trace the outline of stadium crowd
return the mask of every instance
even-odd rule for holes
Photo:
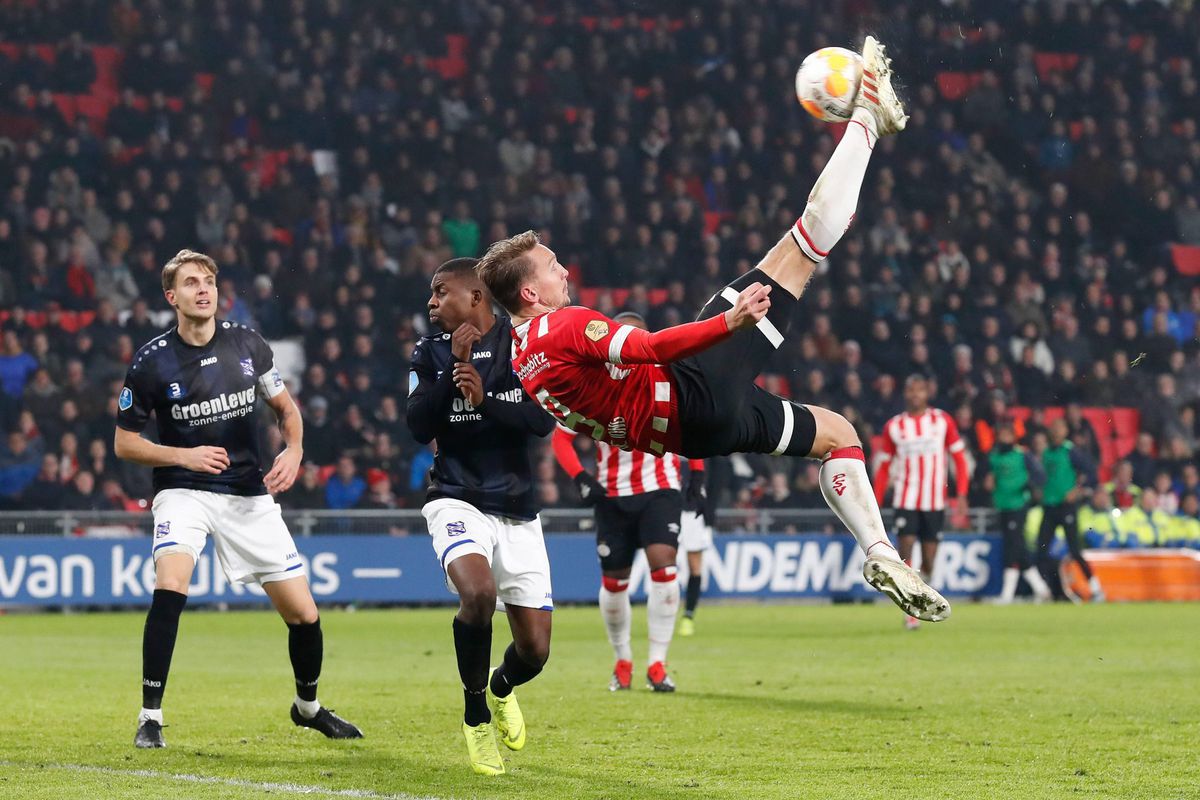
[[[0,503],[9,508],[131,508],[150,493],[148,470],[117,463],[110,453],[116,400],[131,354],[173,319],[159,287],[160,266],[183,246],[206,250],[220,262],[221,315],[303,345],[304,367],[293,384],[306,421],[306,471],[284,506],[336,509],[418,507],[432,454],[409,436],[403,420],[409,353],[429,327],[423,313],[432,269],[450,257],[479,255],[488,242],[533,227],[571,268],[578,296],[603,311],[637,310],[656,328],[687,320],[720,285],[747,269],[793,221],[841,130],[809,119],[792,97],[792,73],[808,51],[877,31],[892,46],[911,108],[908,130],[879,144],[856,222],[813,285],[766,382],[773,391],[841,410],[868,440],[901,405],[904,376],[918,371],[936,380],[936,404],[954,413],[977,466],[985,465],[997,422],[1019,417],[1025,443],[1034,447],[1050,409],[1065,407],[1076,443],[1094,459],[1098,491],[1119,506],[1196,513],[1200,397],[1200,278],[1179,254],[1200,243],[1200,18],[1182,3],[904,2],[789,0],[652,4],[605,0],[552,3],[482,0],[440,3],[292,0],[287,14],[263,0],[199,2],[50,0],[0,5],[0,137],[0,422]],[[813,467],[801,462],[741,457],[715,465],[711,487],[723,504],[775,508],[820,504]],[[1134,432],[1095,431],[1082,407],[1134,407],[1140,419]],[[576,496],[547,451],[540,470],[545,504],[572,505]],[[972,504],[987,504],[982,467],[972,479]]]

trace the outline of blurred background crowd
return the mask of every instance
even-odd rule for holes
[[[110,454],[116,398],[132,353],[174,321],[160,291],[160,266],[183,246],[207,251],[220,263],[221,316],[251,325],[273,342],[298,342],[291,383],[306,418],[306,470],[285,508],[419,508],[432,453],[411,439],[403,421],[409,353],[429,327],[423,312],[433,269],[449,257],[479,255],[488,242],[532,227],[571,269],[577,299],[608,313],[636,309],[656,328],[688,320],[716,289],[754,264],[796,218],[842,130],[809,119],[792,97],[792,74],[807,52],[830,44],[854,46],[869,29],[890,44],[911,110],[907,131],[878,145],[855,223],[815,280],[765,383],[773,391],[843,411],[868,443],[902,406],[903,378],[917,371],[936,381],[935,404],[955,415],[973,457],[972,504],[987,505],[986,464],[998,423],[1015,420],[1022,443],[1036,449],[1048,421],[1065,412],[1076,444],[1090,455],[1101,500],[1174,514],[1200,499],[1195,463],[1200,405],[1200,13],[1185,3],[800,0],[685,2],[470,0],[424,3],[387,0],[117,0],[0,4],[0,504],[7,508],[136,508],[150,493],[148,470],[118,463]],[[815,468],[802,461],[738,457],[713,464],[709,488],[723,505],[770,508],[821,506]],[[547,449],[539,469],[544,503],[571,506],[577,498]],[[264,415],[263,437],[279,445]]]

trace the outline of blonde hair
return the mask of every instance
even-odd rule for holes
[[[540,243],[538,233],[529,230],[492,244],[476,266],[476,271],[497,302],[511,314],[520,310],[520,290],[533,271],[533,263],[527,254]]]
[[[202,253],[188,249],[180,251],[164,265],[161,276],[163,291],[174,289],[178,269],[185,264],[196,264],[215,277],[220,270],[214,259]]]

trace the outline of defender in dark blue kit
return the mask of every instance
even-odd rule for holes
[[[512,688],[536,677],[548,658],[553,603],[549,569],[533,483],[532,445],[554,429],[554,420],[526,395],[511,365],[511,321],[494,313],[491,296],[475,273],[476,259],[456,259],[441,265],[432,278],[428,317],[443,333],[423,338],[414,349],[406,419],[415,438],[424,443],[436,440],[437,450],[424,512],[438,559],[461,603],[453,624],[456,653],[466,702],[463,727],[473,771],[487,776],[505,772],[490,721],[494,718],[503,743],[512,750],[521,750],[526,740],[524,720]],[[514,640],[489,679],[493,616],[498,598],[504,601]]]
[[[271,495],[286,491],[294,482],[302,457],[303,422],[275,366],[269,346],[256,332],[230,321],[217,321],[217,264],[206,255],[184,249],[163,267],[162,284],[167,301],[177,309],[177,326],[143,346],[134,357],[119,397],[115,452],[118,457],[154,467],[154,535],[152,549],[157,581],[143,636],[143,703],[134,744],[140,748],[164,747],[161,704],[182,611],[195,564],[210,534],[224,571],[231,581],[259,583],[289,627],[289,650],[296,683],[296,696],[290,712],[294,724],[319,730],[330,738],[361,738],[358,728],[321,706],[316,696],[323,655],[323,638],[319,617],[296,546]],[[286,445],[266,475],[262,471],[254,414],[260,394],[277,415]],[[140,436],[154,413],[159,445]]]

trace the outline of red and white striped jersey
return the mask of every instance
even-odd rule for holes
[[[606,489],[608,497],[621,497],[668,489],[681,491],[680,457],[673,453],[668,453],[661,457],[656,457],[640,451],[629,451],[618,448],[602,441],[596,443],[597,479]]]
[[[682,490],[682,458],[672,452],[659,457],[639,451],[624,450],[601,441],[595,445],[596,478],[605,489],[607,497],[624,497],[662,490]],[[571,442],[576,434],[560,425],[553,435],[553,450],[561,466],[573,477],[582,467]],[[691,470],[704,470],[703,460],[687,460]]]
[[[930,408],[917,416],[904,412],[891,418],[883,429],[882,458],[893,494],[892,507],[905,510],[937,511],[945,509],[947,476],[947,453],[960,454],[965,447],[953,418],[943,410]],[[958,476],[960,485],[965,483],[964,476]]]

